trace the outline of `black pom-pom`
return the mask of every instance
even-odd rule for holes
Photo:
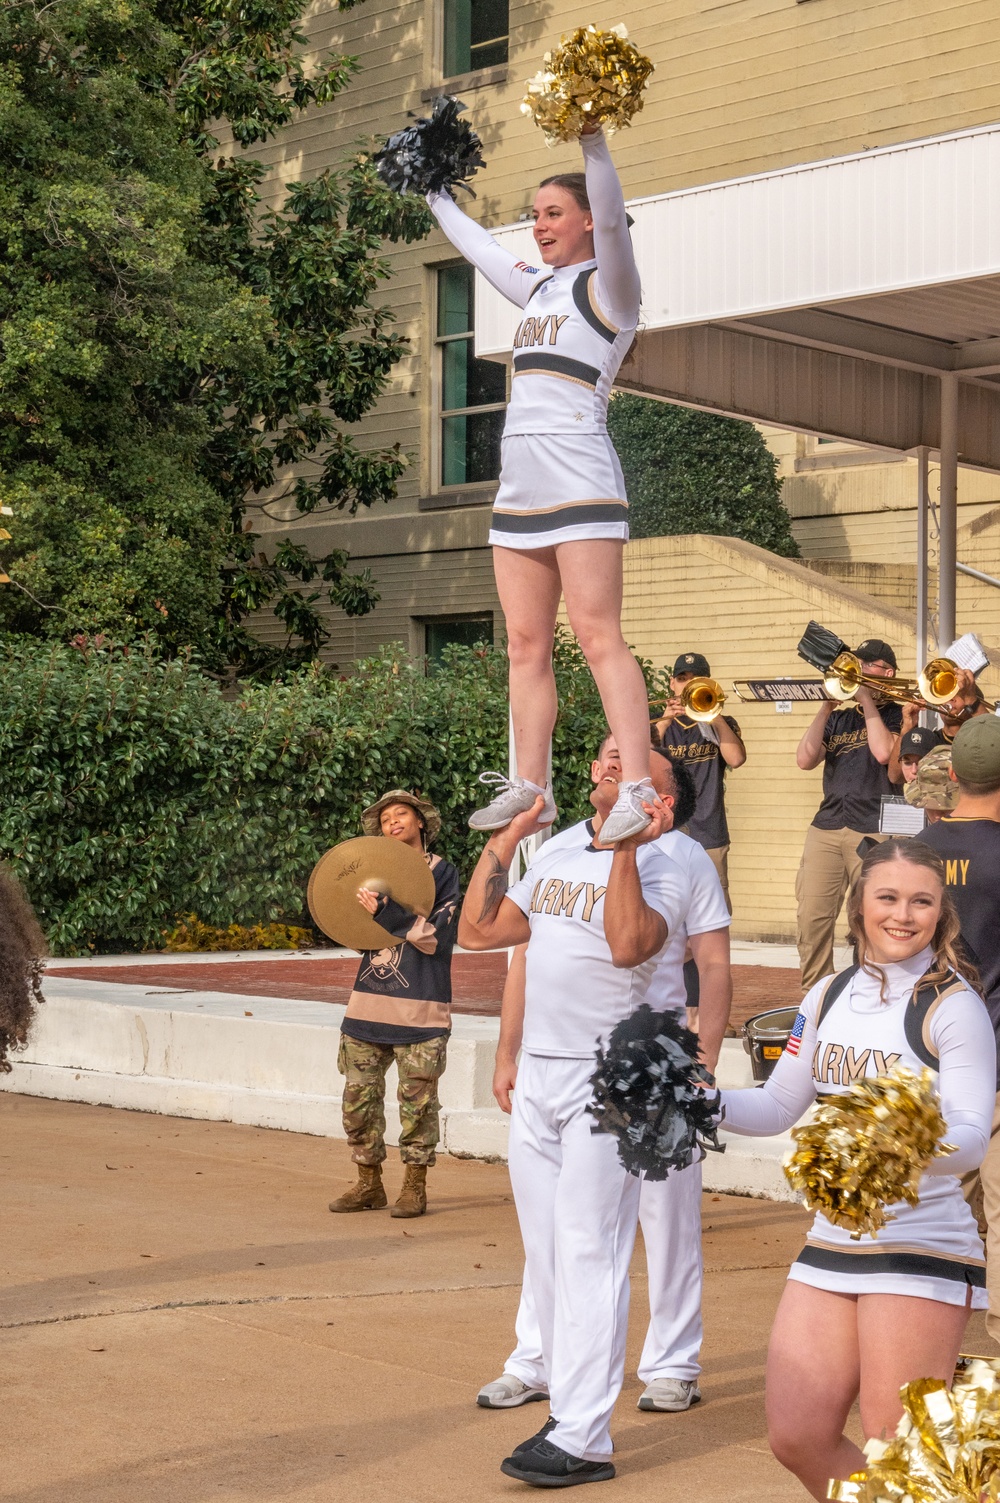
[[[598,1049],[597,1068],[590,1081],[595,1095],[587,1109],[598,1121],[592,1131],[616,1135],[620,1160],[629,1172],[653,1180],[664,1180],[671,1169],[680,1170],[705,1158],[706,1150],[725,1151],[718,1141],[719,1095],[700,1087],[714,1085],[714,1079],[698,1059],[698,1036],[682,1024],[676,1011],[655,1012],[645,1004],[612,1030],[606,1049]]]
[[[798,655],[813,666],[825,672],[839,655],[848,650],[847,645],[835,634],[814,621],[810,621],[797,647]]]
[[[389,187],[400,193],[426,193],[450,191],[459,185],[476,197],[467,180],[481,167],[485,166],[481,140],[468,123],[458,118],[466,106],[452,96],[439,96],[434,100],[430,117],[412,117],[414,123],[391,136],[373,158],[378,172]]]

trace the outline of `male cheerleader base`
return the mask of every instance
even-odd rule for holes
[[[568,542],[628,538],[628,505],[620,464],[607,432],[607,407],[613,381],[633,341],[638,320],[641,293],[621,187],[602,131],[580,137],[593,230],[593,257],[569,264],[534,267],[516,260],[445,193],[430,193],[427,201],[439,225],[457,250],[508,300],[526,311],[514,337],[511,395],[505,422],[499,489],[494,503],[489,541],[493,547],[518,550],[547,549]],[[470,818],[472,829],[500,829],[516,814],[530,809],[538,792],[545,796],[545,823],[551,823],[556,813],[551,791],[525,779],[493,773],[482,778],[497,785],[494,799]],[[653,795],[639,768],[632,768],[609,817],[605,834],[608,845],[639,832],[647,822],[642,803]],[[643,703],[642,746],[647,741],[648,711]],[[554,624],[554,620],[536,623],[539,631],[549,631]],[[599,684],[606,707],[608,683]],[[567,608],[572,620],[574,603],[567,594]]]
[[[641,1181],[639,1212],[647,1265],[650,1321],[637,1373],[647,1386],[637,1406],[648,1411],[679,1412],[698,1401],[702,1331],[701,1163],[656,1182]],[[674,860],[683,871],[691,893],[685,924],[675,929],[657,960],[656,973],[645,1000],[658,1010],[674,1008],[683,1016],[686,1000],[683,967],[688,937],[718,934],[724,941],[724,952],[728,957],[728,931],[731,920],[722,886],[712,860],[702,846],[678,829],[661,835],[656,847]],[[480,1390],[477,1401],[482,1408],[509,1408],[548,1397],[548,1379],[529,1276],[526,1269],[515,1327],[517,1346],[504,1365],[504,1374]],[[716,1053],[728,1020],[731,987],[726,987],[715,1014],[707,993],[703,1026],[706,1042]],[[615,748],[608,737],[593,768],[594,780],[620,770]],[[585,846],[593,835],[593,822],[585,820],[559,837]]]
[[[544,807],[539,796],[534,809],[491,837],[469,884],[458,939],[468,949],[500,948],[527,941],[524,1038],[511,1124],[509,1167],[536,1308],[554,1421],[501,1464],[504,1473],[538,1486],[567,1486],[614,1477],[609,1422],[623,1380],[629,1296],[628,1273],[637,1221],[640,1182],[622,1168],[613,1137],[592,1133],[588,1112],[596,1042],[645,999],[667,934],[685,922],[687,893],[682,870],[646,840],[612,851],[590,841],[582,847],[573,830],[546,842],[522,879],[505,895],[507,871],[519,841],[535,830]],[[646,837],[655,838],[669,821],[669,811],[658,801]],[[614,801],[614,789],[601,789],[606,810]],[[665,773],[653,767],[653,781],[665,786]]]

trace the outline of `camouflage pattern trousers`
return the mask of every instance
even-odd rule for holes
[[[337,1064],[345,1079],[342,1104],[343,1120],[354,1163],[373,1166],[382,1163],[386,1157],[384,1137],[386,1126],[384,1104],[386,1074],[394,1059],[397,1066],[400,1125],[399,1145],[402,1162],[429,1167],[435,1163],[435,1150],[440,1137],[438,1081],[446,1066],[447,1037],[437,1037],[418,1043],[395,1046],[361,1042],[342,1033]]]

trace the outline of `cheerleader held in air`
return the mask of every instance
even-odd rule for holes
[[[649,822],[653,790],[648,778],[649,717],[644,677],[621,631],[623,545],[628,539],[628,510],[621,468],[606,427],[608,400],[615,376],[635,337],[641,292],[621,189],[602,130],[581,135],[585,172],[556,175],[543,181],[533,201],[534,233],[540,266],[517,261],[443,191],[426,195],[433,214],[453,245],[505,297],[525,311],[514,339],[511,395],[502,444],[502,463],[490,534],[498,591],[506,621],[517,776],[484,773],[480,781],[495,786],[495,798],[468,821],[477,830],[500,829],[543,797],[542,823],[551,823],[557,813],[547,781],[548,753],[558,708],[552,654],[559,595],[564,596],[569,621],[591,669],[624,764],[619,798],[601,833],[609,845],[640,832]]]

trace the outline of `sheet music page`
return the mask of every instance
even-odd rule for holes
[[[918,835],[925,827],[925,811],[907,803],[904,798],[884,794],[881,799],[880,820],[880,833],[891,835],[910,836]]]
[[[978,637],[972,633],[966,633],[950,645],[943,655],[952,660],[958,667],[966,669],[976,674],[988,665],[989,660]]]

